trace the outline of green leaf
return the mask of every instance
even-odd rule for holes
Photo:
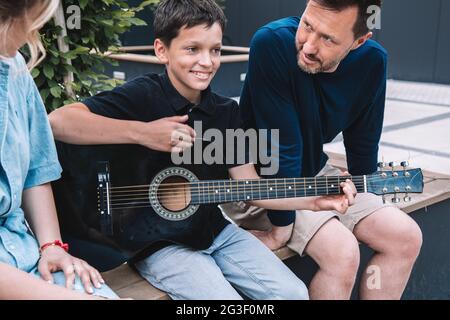
[[[34,80],[36,78],[40,75],[40,72],[38,68],[34,68],[31,72],[31,74]]]
[[[131,18],[130,21],[133,25],[138,26],[147,26],[147,24],[144,20],[137,18]]]
[[[71,65],[65,65],[65,69],[69,72],[73,72],[75,73],[77,72],[76,68]]]
[[[50,93],[51,93],[53,97],[58,98],[62,97],[61,96],[62,91],[61,87],[58,86],[50,88]]]
[[[79,0],[79,4],[81,9],[85,9],[86,5],[88,4],[89,0]]]
[[[45,64],[43,67],[43,71],[45,76],[49,79],[53,79],[54,75],[54,71],[53,66],[49,65],[50,64]]]
[[[54,99],[52,103],[52,110],[54,110],[58,108],[63,106],[63,104],[62,99]]]
[[[99,20],[100,23],[110,27],[114,26],[114,21],[109,19],[104,19],[106,20]]]
[[[40,94],[44,102],[46,101],[50,93],[49,89],[44,89],[40,91]]]

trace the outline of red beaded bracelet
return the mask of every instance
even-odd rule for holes
[[[55,241],[47,243],[46,243],[40,247],[40,251],[41,253],[47,248],[50,246],[58,246],[62,248],[63,248],[67,253],[69,249],[69,245],[66,243],[64,243],[59,240],[55,240]]]

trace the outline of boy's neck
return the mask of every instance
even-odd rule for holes
[[[169,80],[178,93],[190,102],[195,105],[199,105],[201,101],[202,91],[198,90],[186,90],[173,75],[172,76],[170,72],[167,72],[167,73]]]

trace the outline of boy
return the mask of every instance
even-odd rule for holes
[[[171,151],[178,152],[191,147],[199,139],[192,128],[193,121],[201,121],[203,129],[216,128],[225,135],[225,129],[236,129],[240,122],[237,104],[231,100],[212,93],[209,86],[220,65],[220,53],[225,20],[223,12],[213,0],[163,0],[155,11],[155,54],[166,66],[166,73],[160,75],[149,74],[131,81],[110,92],[105,92],[79,103],[63,107],[49,116],[56,139],[75,144],[139,144],[153,150],[158,154]],[[191,237],[210,237],[210,246],[205,250],[197,250],[181,244],[168,244],[135,264],[141,275],[156,287],[166,292],[174,299],[242,299],[236,289],[252,299],[308,299],[308,294],[305,285],[269,250],[251,234],[229,223],[223,216],[216,205],[205,217],[202,229],[208,231],[199,234],[192,232]],[[354,185],[347,181],[342,186],[346,196],[256,201],[251,203],[268,208],[308,208],[312,210],[331,208],[343,211],[353,202]],[[200,164],[189,167],[200,179],[226,179],[229,175],[235,179],[259,179],[252,164],[233,166]],[[167,168],[174,165],[167,159]]]

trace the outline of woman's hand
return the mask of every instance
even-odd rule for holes
[[[38,270],[45,281],[53,283],[52,273],[58,271],[63,271],[66,279],[66,286],[68,289],[72,289],[75,281],[75,275],[79,276],[87,293],[92,294],[93,290],[92,285],[99,289],[105,282],[98,271],[83,260],[74,257],[69,254],[62,248],[58,246],[51,246],[43,250],[38,266]]]

